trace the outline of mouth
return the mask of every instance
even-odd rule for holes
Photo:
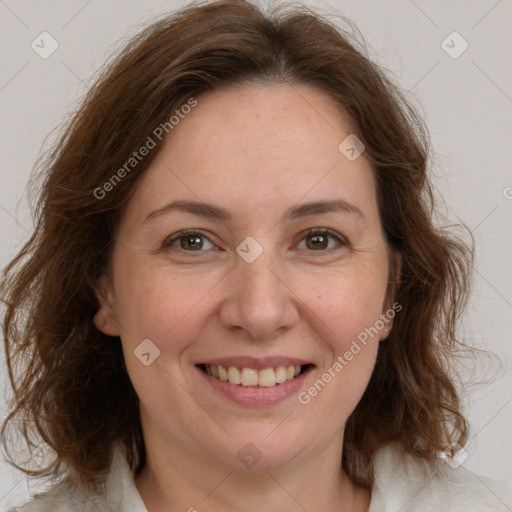
[[[276,366],[270,366],[258,369],[253,367],[240,367],[228,365],[200,363],[196,365],[201,371],[217,380],[236,386],[258,388],[270,388],[280,386],[290,381],[296,380],[310,371],[315,366],[312,364],[292,364]]]

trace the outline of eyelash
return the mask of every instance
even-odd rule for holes
[[[213,245],[213,242],[205,235],[199,231],[189,230],[183,230],[167,238],[164,242],[162,248],[167,249],[177,249],[184,252],[191,253],[197,252],[198,254],[191,257],[198,257],[203,255],[201,253],[207,252],[202,250],[194,251],[190,251],[180,248],[173,248],[172,244],[182,238],[187,236],[196,235],[208,239]],[[345,238],[333,231],[326,229],[311,228],[305,232],[299,242],[312,235],[320,235],[329,236],[339,242],[340,246],[349,247],[349,243]],[[330,249],[322,249],[317,251],[311,250],[307,252],[315,252],[320,253],[319,256],[325,255],[338,248]]]

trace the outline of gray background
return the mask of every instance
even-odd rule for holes
[[[305,2],[349,17],[357,24],[369,44],[373,59],[388,69],[425,117],[431,134],[435,157],[432,162],[435,186],[447,202],[445,213],[455,222],[460,218],[471,228],[477,243],[477,269],[470,307],[462,326],[461,334],[468,343],[491,350],[501,358],[503,369],[497,372],[495,364],[482,365],[470,371],[477,377],[495,376],[493,384],[472,389],[465,400],[472,431],[465,467],[479,474],[512,483],[512,441],[509,433],[512,420],[512,376],[508,368],[512,360],[512,256],[511,216],[512,204],[511,145],[512,138],[511,91],[512,36],[510,28],[512,5],[511,0],[469,1],[423,1],[417,0],[348,2],[332,0],[328,2]],[[132,0],[48,1],[43,2],[0,0],[1,67],[0,74],[1,145],[0,196],[0,267],[4,267],[27,238],[33,226],[25,192],[27,180],[46,135],[61,123],[79,96],[85,92],[92,75],[119,44],[160,13],[182,6],[185,2]],[[29,491],[25,477],[4,463],[0,463],[0,512],[26,499]],[[31,47],[31,43],[44,30],[58,42],[58,48],[48,59],[42,59]],[[470,45],[456,60],[446,53],[440,43],[456,30]],[[7,389],[3,352],[0,358],[0,416],[5,417],[5,396]],[[458,50],[461,44],[448,42]]]

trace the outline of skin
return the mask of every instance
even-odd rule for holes
[[[391,321],[305,406],[294,396],[272,406],[254,407],[233,403],[199,377],[193,362],[231,355],[299,357],[315,365],[300,391],[307,390],[367,327],[372,326],[393,302],[386,299],[388,280],[388,252],[380,221],[373,172],[364,154],[351,163],[337,147],[353,130],[329,97],[311,87],[268,84],[240,86],[234,89],[210,91],[197,98],[199,104],[176,126],[140,181],[120,223],[112,257],[111,275],[105,275],[97,294],[101,305],[94,321],[99,330],[114,337],[120,335],[129,376],[140,399],[140,410],[148,462],[134,482],[149,512],[183,510],[214,511],[233,510],[304,511],[368,511],[371,490],[354,486],[341,466],[345,422],[362,397],[375,364],[379,341],[389,336]],[[215,204],[230,211],[233,219],[220,222],[173,209],[144,222],[149,213],[175,200],[192,200]],[[292,220],[283,220],[284,210],[309,201],[344,199],[363,213],[329,212]],[[237,246],[250,235],[264,250],[250,265],[236,253]],[[133,353],[144,339],[151,339],[161,354],[147,367]],[[185,228],[200,232],[202,247],[191,250],[187,236],[165,248],[165,240]],[[236,454],[249,441],[256,447],[262,458],[249,469]],[[310,228],[330,229],[347,241],[342,243],[331,237],[322,239],[321,247],[311,245]]]

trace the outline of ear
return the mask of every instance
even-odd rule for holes
[[[395,301],[396,296],[396,292],[400,284],[401,279],[402,257],[398,251],[390,250],[390,262],[389,269],[388,288],[386,292],[386,298],[383,305],[383,309],[381,315],[381,319],[384,324],[383,328],[380,331],[379,339],[382,340],[386,339],[389,335],[393,326],[393,320],[397,313],[402,310],[403,306]]]
[[[93,319],[93,323],[98,330],[103,333],[110,336],[119,336],[119,330],[117,322],[115,318],[114,309],[114,297],[110,283],[106,276],[102,275],[95,291],[99,304],[99,308]]]

